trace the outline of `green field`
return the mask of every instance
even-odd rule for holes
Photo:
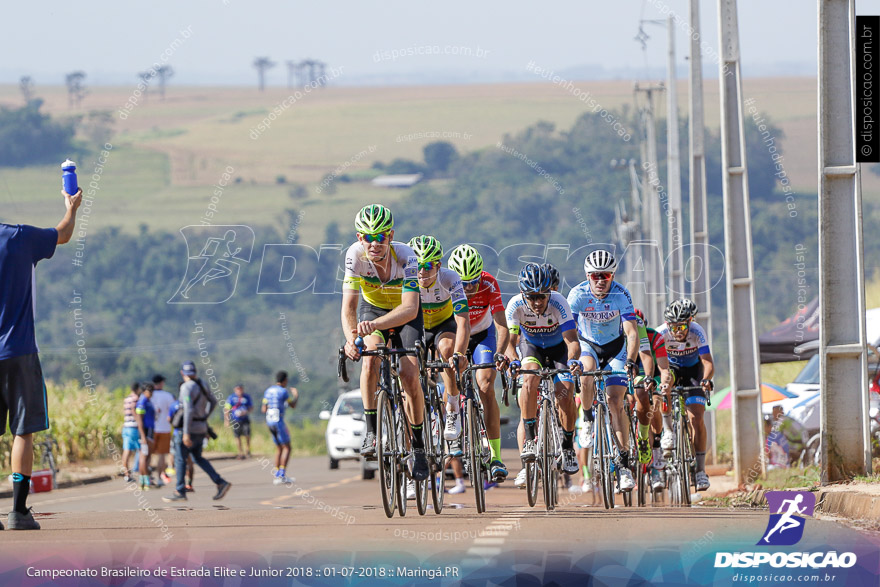
[[[562,87],[539,81],[527,84],[382,88],[329,88],[307,94],[286,109],[254,140],[250,131],[291,93],[277,87],[261,94],[250,88],[170,88],[166,102],[153,97],[139,104],[124,121],[115,114],[129,96],[133,88],[93,87],[82,108],[114,112],[114,148],[106,165],[92,212],[90,229],[115,225],[134,233],[140,224],[167,231],[198,223],[225,168],[240,182],[224,188],[214,223],[274,224],[286,232],[286,208],[307,212],[299,228],[302,242],[318,242],[328,221],[347,221],[361,204],[376,201],[392,203],[407,192],[372,188],[367,182],[337,183],[338,193],[318,195],[314,189],[323,176],[349,161],[348,171],[367,170],[376,159],[386,162],[399,157],[421,160],[423,146],[434,140],[449,140],[463,153],[484,148],[543,119],[564,131],[586,110],[586,105]],[[815,81],[807,78],[745,80],[743,94],[785,131],[786,170],[800,192],[815,192],[816,170],[815,123]],[[10,221],[47,225],[56,223],[61,213],[57,166],[45,166],[22,169],[0,168],[1,217]],[[608,110],[632,106],[632,82],[575,82]],[[36,94],[45,100],[44,110],[59,118],[79,113],[68,110],[62,87],[41,87]],[[706,117],[709,128],[717,127],[717,85],[712,81],[706,83]],[[866,198],[880,195],[880,177],[863,173],[863,187]],[[0,105],[20,103],[16,86],[0,86]],[[79,160],[81,183],[86,183],[95,160]],[[294,182],[306,185],[308,197],[294,199],[288,195]],[[681,117],[686,116],[686,86],[680,83]],[[655,106],[661,120],[666,107],[661,98]],[[415,133],[438,133],[437,138],[412,138]],[[374,152],[360,158],[357,154],[372,147]]]

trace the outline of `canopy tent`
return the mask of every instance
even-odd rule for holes
[[[819,328],[819,301],[817,297],[792,316],[788,318],[769,331],[759,337],[760,359],[761,364],[770,363],[805,360],[817,353],[818,349],[797,354],[793,351],[795,347],[812,340],[818,340]]]
[[[787,391],[783,388],[772,384],[762,383],[761,387],[762,403],[769,403],[796,397],[796,394]],[[711,410],[723,410],[732,408],[732,396],[730,392],[730,388],[727,387],[714,394],[711,398],[712,405],[707,409]]]

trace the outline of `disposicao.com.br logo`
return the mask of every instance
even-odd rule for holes
[[[757,545],[762,546],[789,546],[798,543],[802,539],[807,517],[812,517],[815,507],[816,495],[810,492],[796,491],[773,491],[765,494],[770,511],[770,518],[766,529]],[[716,553],[714,567],[719,568],[756,568],[765,563],[775,568],[850,568],[857,563],[857,556],[851,552],[838,553],[834,551],[804,552],[720,552]]]

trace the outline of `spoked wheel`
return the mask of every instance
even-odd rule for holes
[[[430,474],[424,481],[415,481],[416,499],[417,510],[420,516],[426,515],[427,507],[427,502],[429,490]],[[428,416],[426,403],[423,409],[422,439],[426,452],[432,452],[431,437],[431,421]],[[431,461],[429,458],[428,467],[431,472]]]
[[[539,469],[537,460],[525,463],[526,473],[526,478],[527,500],[530,507],[534,507],[537,501],[539,478]]]
[[[378,402],[377,435],[377,449],[378,469],[383,506],[386,516],[392,518],[397,504],[398,488],[396,432],[394,428],[393,417],[390,400],[385,390],[379,393]]]
[[[646,500],[647,494],[651,491],[650,486],[650,476],[648,473],[646,465],[639,463],[637,466],[637,478],[636,480],[638,493],[637,496],[637,503],[638,507],[644,507],[646,504]]]
[[[484,513],[486,508],[485,505],[485,492],[484,481],[486,477],[482,456],[482,446],[477,419],[476,411],[476,407],[473,400],[469,399],[466,404],[467,450],[467,454],[470,465],[470,474],[471,482],[475,495],[475,501],[478,513]]]
[[[552,408],[549,401],[545,400],[542,407],[541,414],[541,447],[539,453],[539,457],[541,464],[542,475],[543,495],[545,506],[548,511],[552,511],[555,506],[553,492],[553,487],[556,481],[556,473],[555,458],[553,454],[553,447],[551,439],[550,416]]]
[[[436,403],[431,408],[431,421],[430,444],[433,455],[429,463],[431,471],[430,485],[432,502],[435,514],[441,514],[444,505],[445,485],[446,445],[443,435],[445,423],[443,415],[444,411]]]
[[[683,419],[682,424],[679,430],[678,446],[679,450],[678,454],[679,458],[679,481],[681,485],[682,505],[687,506],[691,506],[690,483],[690,467],[692,460],[689,438],[687,432],[687,422]]]
[[[603,504],[606,509],[613,507],[613,502],[609,502],[609,498],[607,490],[606,478],[610,473],[606,473],[605,444],[604,417],[603,406],[600,404],[596,406],[596,412],[594,422],[594,434],[592,468],[593,476],[601,494],[603,499]]]
[[[409,428],[404,413],[404,406],[400,404],[397,422],[397,436],[396,440],[398,449],[396,463],[398,495],[398,513],[400,517],[405,517],[407,509],[407,495],[408,475],[406,470],[408,458],[405,456],[411,453],[407,445],[408,435],[404,430]]]
[[[669,494],[670,505],[682,505],[681,486],[679,478],[679,467],[677,466],[667,468],[667,485]]]

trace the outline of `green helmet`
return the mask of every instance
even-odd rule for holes
[[[379,204],[371,204],[361,209],[355,219],[355,227],[357,232],[363,234],[376,234],[388,231],[393,228],[393,217],[389,209]]]
[[[455,247],[450,253],[448,261],[448,266],[460,276],[463,281],[470,281],[480,277],[483,270],[483,261],[481,256],[475,248],[466,244]]]
[[[441,244],[437,239],[432,236],[426,235],[421,235],[411,239],[408,244],[414,251],[418,258],[418,263],[424,263],[434,261],[439,261],[443,256],[443,249]]]

